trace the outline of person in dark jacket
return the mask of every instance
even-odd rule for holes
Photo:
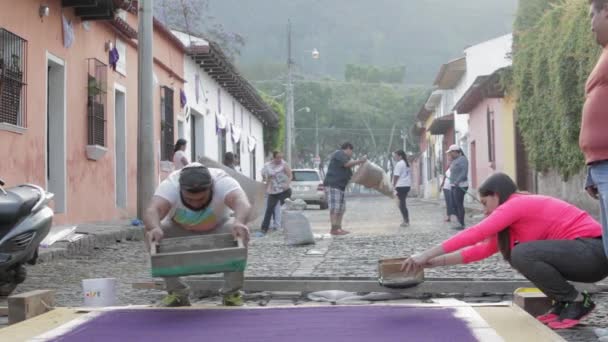
[[[459,229],[464,229],[465,225],[464,218],[465,218],[464,197],[468,190],[468,161],[463,152],[455,143],[449,147],[447,152],[452,160],[450,167],[450,174],[449,181],[451,186],[452,204],[456,212],[456,214],[459,224]]]
[[[352,176],[352,172],[351,168],[357,165],[363,164],[367,159],[365,157],[359,160],[352,160],[353,150],[353,145],[346,141],[341,147],[341,149],[336,151],[332,154],[325,179],[324,184],[329,206],[331,226],[330,234],[335,235],[344,235],[350,233],[342,228],[342,220],[346,208],[345,203],[345,189]]]

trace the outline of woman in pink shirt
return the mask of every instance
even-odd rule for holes
[[[500,251],[506,261],[533,283],[555,303],[547,314],[539,316],[538,319],[555,329],[569,328],[575,325],[596,307],[587,293],[579,293],[569,281],[590,283],[599,281],[608,276],[608,261],[603,251],[601,226],[589,214],[566,202],[547,196],[522,194],[517,192],[517,187],[510,177],[502,173],[496,173],[488,178],[478,189],[486,217],[482,222],[459,233],[441,244],[409,258],[403,263],[402,268],[407,272],[413,272],[423,268],[470,263],[484,259]]]

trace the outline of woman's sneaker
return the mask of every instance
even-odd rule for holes
[[[591,299],[589,295],[586,292],[582,294],[583,296],[583,301],[575,302],[568,302],[563,309],[559,315],[559,319],[548,324],[548,326],[554,329],[566,329],[571,328],[577,325],[584,318],[592,312],[595,307],[595,303]]]
[[[542,315],[536,317],[539,321],[545,324],[555,321],[559,319],[559,316],[563,309],[566,304],[565,302],[561,302],[553,301],[553,305],[552,306],[548,312]]]

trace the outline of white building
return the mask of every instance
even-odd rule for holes
[[[187,56],[184,62],[185,94],[187,103],[178,119],[178,137],[188,140],[187,154],[193,161],[203,156],[222,162],[224,153],[230,151],[239,155],[242,172],[253,179],[261,179],[260,171],[264,163],[264,129],[275,129],[278,124],[278,116],[261,98],[253,87],[241,76],[233,65],[215,43],[182,32],[173,31],[174,35],[179,38],[187,48]]]
[[[507,34],[469,47],[464,50],[464,57],[459,58],[442,65],[434,82],[435,90],[431,93],[419,115],[419,119],[426,119],[420,125],[425,136],[425,146],[417,160],[421,169],[419,177],[420,186],[419,193],[426,198],[437,198],[441,196],[440,184],[442,180],[443,170],[447,167],[446,152],[449,146],[455,143],[461,147],[467,156],[470,156],[469,135],[469,115],[465,113],[457,113],[454,109],[455,105],[476,80],[478,76],[489,75],[502,68],[511,65],[510,54],[512,50],[512,34]]]

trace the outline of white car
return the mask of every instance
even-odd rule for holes
[[[328,208],[328,204],[324,188],[323,181],[317,169],[292,169],[293,179],[291,183],[292,194],[291,199],[293,200],[300,199],[304,200],[307,204],[315,204],[319,205],[321,210],[324,210]]]

